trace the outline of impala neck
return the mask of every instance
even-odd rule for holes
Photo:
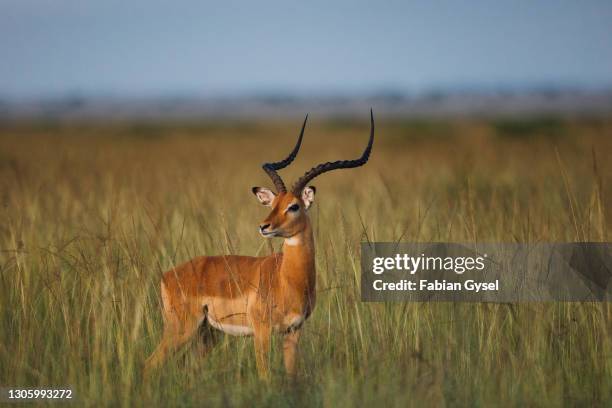
[[[299,233],[291,237],[284,240],[283,249],[283,260],[280,268],[282,277],[291,282],[306,280],[310,283],[314,285],[314,276],[315,272],[314,265],[314,242],[311,224],[307,221],[304,229]]]

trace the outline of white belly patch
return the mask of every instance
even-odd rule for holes
[[[218,322],[213,320],[209,315],[207,319],[209,324],[215,328],[222,331],[227,334],[235,336],[247,336],[253,334],[253,328],[246,326],[229,324]]]
[[[288,331],[289,330],[299,329],[305,320],[305,316],[302,314],[296,315],[298,314],[294,314],[289,316],[285,319]]]

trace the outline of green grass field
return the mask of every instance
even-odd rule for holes
[[[162,272],[197,255],[230,254],[265,254],[280,248],[281,241],[263,241],[256,228],[267,212],[250,193],[251,186],[271,184],[259,164],[281,158],[293,146],[301,120],[282,122],[222,122],[161,124],[89,124],[29,123],[0,125],[0,386],[71,386],[80,402],[86,405],[311,406],[608,406],[612,401],[612,305],[591,303],[493,304],[361,303],[359,251],[361,241],[553,242],[558,241],[610,241],[612,218],[612,120],[543,118],[523,120],[378,121],[375,145],[370,162],[360,169],[332,172],[316,179],[317,200],[311,211],[317,247],[317,305],[301,336],[298,378],[292,383],[283,376],[280,349],[273,354],[273,376],[270,385],[258,381],[251,338],[226,337],[207,359],[200,359],[191,345],[171,359],[149,383],[142,382],[142,364],[161,336],[159,281]],[[368,123],[312,120],[297,161],[281,173],[288,182],[321,161],[358,157],[367,139]]]

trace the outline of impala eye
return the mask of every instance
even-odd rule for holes
[[[294,204],[290,206],[289,206],[287,210],[293,212],[295,212],[299,210],[299,204]]]

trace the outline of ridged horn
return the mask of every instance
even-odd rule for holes
[[[307,114],[304,121],[296,144],[294,148],[290,154],[283,160],[277,162],[269,163],[264,163],[262,166],[263,169],[268,175],[272,180],[276,188],[278,193],[283,193],[287,191],[284,183],[280,176],[277,173],[277,171],[286,167],[294,160],[301,146],[302,141],[306,124],[307,122],[308,116]]]
[[[375,128],[374,123],[373,112],[371,108],[371,125],[369,141],[363,153],[360,158],[353,160],[343,160],[319,164],[308,171],[299,179],[293,184],[292,191],[294,194],[299,196],[306,185],[313,179],[321,174],[332,170],[358,167],[364,165],[368,160],[372,149],[374,138],[374,132]]]

